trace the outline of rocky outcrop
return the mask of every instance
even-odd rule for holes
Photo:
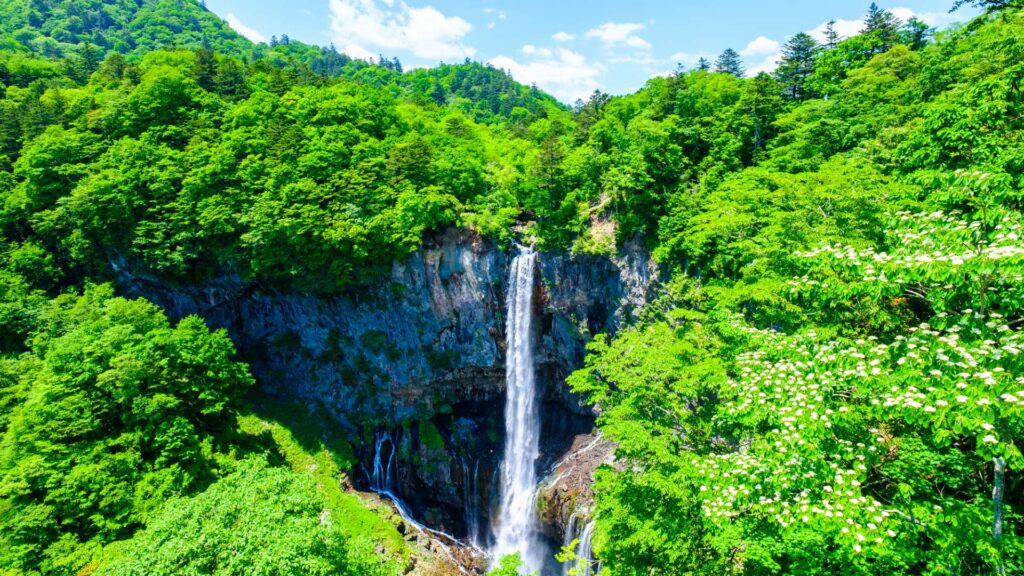
[[[570,520],[574,515],[580,518],[590,517],[593,508],[594,498],[592,487],[594,472],[602,465],[614,463],[615,445],[597,433],[577,434],[565,455],[551,467],[550,472],[542,482],[538,492],[539,507],[542,527],[549,538],[562,541],[569,527]]]
[[[504,299],[509,252],[465,230],[449,230],[426,240],[423,247],[403,262],[394,263],[391,273],[348,293],[327,297],[262,288],[234,277],[221,278],[201,286],[173,287],[121,268],[121,290],[129,295],[145,297],[162,306],[173,318],[198,313],[213,327],[227,328],[261,385],[272,392],[321,402],[341,423],[396,422],[431,414],[459,402],[492,399],[504,391]],[[616,257],[572,256],[562,253],[543,254],[540,260],[541,339],[537,351],[546,397],[558,399],[581,414],[588,411],[565,390],[564,377],[582,363],[585,343],[596,333],[613,331],[646,301],[654,270],[645,250],[629,244]]]
[[[357,289],[330,296],[297,293],[225,276],[200,286],[173,287],[119,265],[119,287],[126,295],[147,297],[176,318],[198,313],[211,327],[227,329],[262,387],[270,394],[318,403],[350,430],[365,471],[372,468],[374,431],[388,430],[397,442],[397,489],[432,526],[465,535],[476,521],[486,533],[490,497],[496,492],[494,478],[503,432],[505,298],[508,266],[515,248],[504,249],[466,230],[448,230],[428,238],[417,252]],[[648,300],[655,271],[646,250],[638,244],[626,244],[615,256],[575,256],[564,253],[541,253],[536,297],[539,332],[536,354],[544,407],[543,459],[546,467],[563,457],[576,435],[591,430],[592,412],[565,387],[565,377],[583,363],[586,342],[599,333],[615,331]],[[475,519],[465,515],[468,508],[477,510]],[[468,497],[480,499],[469,507]]]

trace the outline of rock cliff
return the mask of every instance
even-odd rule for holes
[[[352,433],[365,470],[373,465],[372,431],[389,430],[395,437],[398,489],[423,518],[458,535],[472,531],[474,523],[486,523],[503,427],[501,413],[504,389],[504,320],[507,267],[514,249],[503,249],[465,230],[448,230],[428,238],[416,253],[393,265],[390,272],[346,293],[328,296],[296,293],[224,276],[200,286],[172,287],[120,266],[120,289],[127,295],[145,297],[162,306],[174,318],[198,313],[213,327],[226,327],[266,393],[320,404]],[[648,300],[655,269],[645,249],[637,244],[627,244],[614,256],[574,256],[564,253],[542,253],[538,261],[538,374],[545,410],[543,458],[548,466],[563,456],[576,434],[588,432],[593,420],[589,410],[564,386],[565,377],[582,364],[586,344],[594,334],[614,331]]]

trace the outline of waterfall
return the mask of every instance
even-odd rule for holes
[[[569,547],[579,536],[577,524],[578,514],[574,511],[570,516],[566,525],[566,528],[563,540],[563,548]],[[563,576],[571,576],[570,571],[576,566],[576,562],[565,562],[563,566]]]
[[[505,555],[519,553],[526,573],[541,572],[545,557],[539,541],[534,499],[537,482],[535,467],[539,452],[540,419],[536,396],[532,322],[533,310],[534,273],[536,266],[536,253],[524,249],[512,262],[509,277],[506,326],[507,349],[506,370],[507,397],[505,411],[506,434],[504,454],[501,466],[501,506],[493,557],[495,563]]]
[[[592,540],[595,527],[595,523],[591,520],[583,530],[577,551],[577,569],[576,576],[591,576],[600,573],[600,564],[594,561],[592,546]]]
[[[463,477],[463,490],[465,519],[467,530],[467,539],[469,543],[475,546],[481,546],[480,538],[479,519],[479,494],[478,485],[479,459],[476,460],[472,469],[472,475],[470,475],[470,468],[465,458],[460,458],[462,467]]]
[[[575,550],[576,556],[576,561],[566,562],[563,566],[563,576],[596,576],[600,571],[600,564],[595,562],[593,555],[592,542],[595,525],[593,521],[588,522],[580,532],[578,522],[578,516],[575,511],[570,517],[566,527],[563,547],[569,547],[574,540],[579,540]]]
[[[389,432],[375,432],[375,450],[373,464],[373,469],[371,479],[371,490],[389,497],[393,500],[397,499],[392,490],[392,480],[391,471],[396,452],[394,441],[392,440]],[[389,446],[390,450],[385,463],[382,457],[385,444]]]

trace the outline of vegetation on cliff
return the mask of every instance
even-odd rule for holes
[[[987,14],[940,34],[872,7],[864,33],[821,46],[805,35],[793,36],[777,74],[745,78],[735,55],[651,81],[636,94],[615,98],[599,93],[571,109],[487,66],[469,63],[405,72],[396,60],[374,65],[283,38],[254,46],[193,0],[95,1],[17,0],[0,7],[0,565],[11,574],[254,573],[392,574],[408,553],[398,534],[336,484],[351,463],[315,435],[300,440],[245,405],[253,381],[226,336],[192,317],[173,324],[151,304],[116,297],[110,283],[128,269],[171,283],[193,283],[228,273],[294,290],[336,293],[415,250],[429,231],[464,225],[502,243],[518,233],[545,248],[596,252],[640,236],[653,251],[666,276],[663,294],[621,335],[595,339],[586,366],[569,381],[602,411],[598,423],[627,465],[598,471],[594,548],[607,574],[1008,574],[1024,571],[1021,433],[1024,425],[1022,188],[1024,184],[1024,15],[1013,2],[977,2]]]

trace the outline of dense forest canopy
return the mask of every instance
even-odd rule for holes
[[[618,445],[619,465],[596,474],[595,550],[606,574],[1010,574],[1023,572],[1024,300],[1024,13],[1015,1],[973,1],[985,14],[941,33],[871,5],[862,33],[821,43],[804,33],[790,38],[777,72],[747,77],[737,52],[650,81],[637,93],[615,98],[599,92],[570,108],[492,67],[470,62],[409,71],[387,57],[374,64],[288,39],[253,45],[194,0],[15,0],[0,7],[0,574],[27,574],[258,573],[397,574],[408,553],[394,529],[340,494],[336,478],[311,477],[299,451],[250,412],[251,376],[226,335],[192,316],[173,324],[154,304],[117,297],[118,274],[144,274],[173,285],[231,275],[289,290],[327,294],[353,290],[438,230],[463,226],[500,245],[514,240],[557,251],[612,254],[623,241],[638,239],[653,252],[664,274],[660,297],[615,338],[597,337],[570,385],[599,408],[598,428]],[[316,467],[341,475],[352,462],[316,459]]]

